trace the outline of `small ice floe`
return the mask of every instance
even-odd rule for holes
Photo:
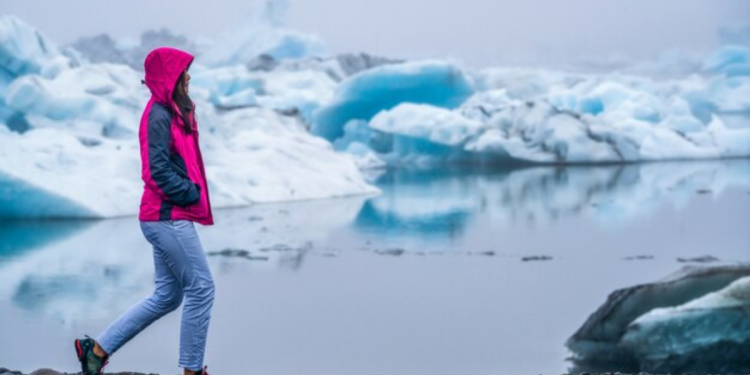
[[[677,273],[661,281],[639,285],[614,291],[600,308],[592,314],[566,344],[573,353],[574,372],[594,371],[615,368],[620,371],[633,372],[643,371],[665,373],[695,372],[700,373],[750,373],[750,320],[747,315],[750,310],[750,264],[717,266],[687,266]]]

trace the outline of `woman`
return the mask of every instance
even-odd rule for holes
[[[203,364],[205,345],[214,295],[214,285],[207,261],[193,223],[212,225],[213,221],[204,167],[199,146],[194,104],[188,96],[190,75],[188,69],[193,60],[193,55],[171,48],[157,48],[145,58],[145,84],[152,94],[141,118],[139,135],[142,164],[142,178],[145,184],[139,214],[140,226],[145,237],[153,246],[155,270],[155,290],[153,294],[131,308],[108,327],[96,340],[89,338],[75,340],[75,347],[85,375],[100,374],[109,357],[151,323],[177,308],[185,298],[181,326],[179,366],[183,368],[185,375],[206,374]]]

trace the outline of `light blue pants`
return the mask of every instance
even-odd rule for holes
[[[199,238],[191,220],[168,221],[141,222],[141,228],[145,237],[153,246],[155,273],[155,291],[148,297],[132,307],[108,327],[102,335],[96,339],[99,344],[110,356],[123,345],[156,320],[177,308],[185,298],[181,323],[179,367],[197,371],[202,369],[206,340],[214,297],[214,283]]]

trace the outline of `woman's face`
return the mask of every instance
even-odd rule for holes
[[[182,84],[184,91],[185,95],[189,94],[189,82],[191,78],[191,77],[187,70],[185,70],[183,77],[184,77],[183,80]]]

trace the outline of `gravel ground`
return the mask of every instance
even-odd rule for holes
[[[64,373],[60,372],[50,369],[45,368],[34,371],[29,374],[24,374],[18,371],[14,371],[1,367],[0,368],[0,375],[68,375],[81,374],[79,373]],[[159,375],[157,374],[148,374],[132,372],[119,372],[117,373],[107,373],[104,375]]]
[[[29,374],[24,374],[18,371],[14,371],[1,367],[0,368],[0,375],[75,375],[81,373],[64,373],[45,368],[36,370]],[[565,375],[664,375],[662,374],[654,374],[643,372],[636,374],[618,373],[620,372],[610,373],[591,373],[586,372],[578,374],[562,374]],[[106,373],[103,375],[159,375],[157,374],[148,374],[132,372],[119,372],[117,373]],[[736,375],[750,375],[750,374],[733,374]],[[669,374],[672,375],[681,375],[679,374]],[[692,375],[690,374],[681,374],[684,375]]]

